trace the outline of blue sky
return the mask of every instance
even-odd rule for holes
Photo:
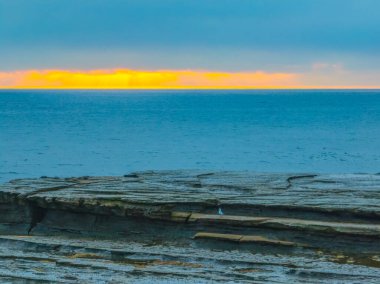
[[[333,72],[347,72],[344,80],[354,79],[363,84],[375,84],[380,78],[380,0],[205,0],[199,1],[159,0],[0,0],[0,71],[55,68],[69,69],[120,68],[145,69],[194,69],[236,71],[299,72],[316,76],[314,71]]]

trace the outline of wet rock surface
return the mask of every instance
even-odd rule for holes
[[[358,174],[340,175],[278,174],[239,172],[159,171],[133,173],[120,177],[98,177],[19,179],[0,185],[0,282],[13,282],[114,283],[154,282],[171,283],[185,282],[196,283],[210,282],[273,283],[377,283],[380,276],[380,175]]]

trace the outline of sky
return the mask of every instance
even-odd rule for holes
[[[374,0],[159,0],[0,0],[0,88],[380,88],[380,1]]]

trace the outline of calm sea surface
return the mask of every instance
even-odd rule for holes
[[[24,177],[96,175],[119,175],[132,171],[154,169],[248,170],[270,172],[380,172],[380,91],[6,91],[0,92],[0,181]]]

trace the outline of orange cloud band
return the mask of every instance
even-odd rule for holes
[[[170,70],[148,71],[142,71],[123,69],[114,69],[112,70],[72,71],[73,70],[30,70],[7,72],[0,72],[0,88],[21,89],[232,89],[271,88],[291,88],[297,86],[297,80],[300,75],[289,73],[268,73],[259,71],[255,72],[221,72],[199,71],[176,71]]]

